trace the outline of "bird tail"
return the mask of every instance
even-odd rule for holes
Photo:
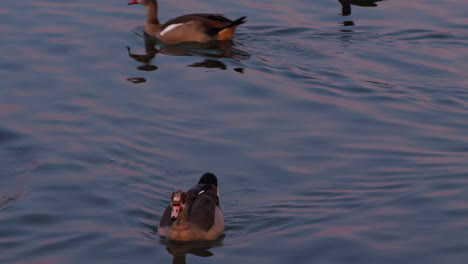
[[[233,21],[232,22],[231,24],[225,27],[226,28],[232,27],[235,26],[242,24],[246,22],[246,16],[242,16],[244,17],[241,17]]]
[[[244,16],[233,21],[227,25],[221,28],[212,29],[212,31],[208,33],[214,36],[217,36],[217,40],[227,40],[231,38],[235,32],[238,25],[242,24],[246,22],[246,17]]]

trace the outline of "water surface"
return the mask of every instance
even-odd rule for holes
[[[463,1],[351,1],[350,10],[343,9],[338,1],[277,0],[273,1],[160,1],[160,18],[164,21],[181,14],[195,12],[221,12],[231,18],[247,15],[248,23],[240,27],[233,41],[214,45],[167,47],[143,38],[144,10],[141,6],[127,6],[126,1],[9,1],[0,7],[0,81],[0,263],[397,263],[466,263],[468,256],[468,95],[467,85],[468,8]],[[220,182],[221,202],[226,218],[226,233],[221,240],[208,243],[169,243],[157,237],[157,225],[173,188],[190,188],[206,170],[217,174]]]

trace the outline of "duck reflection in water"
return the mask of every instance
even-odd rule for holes
[[[376,2],[384,1],[382,0],[337,0],[341,3],[342,7],[342,14],[343,16],[347,16],[351,14],[351,5],[359,6],[364,7],[375,7],[377,6]]]
[[[237,48],[232,40],[219,41],[215,41],[207,43],[184,43],[176,45],[165,45],[161,43],[156,39],[146,34],[142,37],[144,40],[145,50],[145,54],[136,54],[131,52],[131,48],[127,46],[128,53],[129,57],[144,64],[136,68],[142,71],[153,71],[158,69],[158,66],[151,63],[157,54],[161,54],[173,56],[198,56],[204,59],[200,62],[194,63],[186,66],[191,67],[200,67],[212,69],[214,68],[224,70],[228,69],[228,66],[222,61],[219,59],[232,59],[238,61],[246,60],[250,57],[249,54]],[[234,68],[233,70],[242,73],[244,69],[240,68]]]
[[[200,257],[210,257],[214,255],[210,250],[212,248],[223,246],[222,241],[225,235],[213,241],[194,241],[186,242],[172,241],[161,239],[161,243],[165,245],[167,250],[173,257],[173,264],[186,264],[186,255],[191,254]]]

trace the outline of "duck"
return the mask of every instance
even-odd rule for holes
[[[217,177],[213,173],[207,172],[201,176],[197,184],[187,191],[179,189],[172,192],[170,203],[166,208],[162,216],[158,229],[158,235],[169,240],[180,241],[209,240],[215,240],[223,236],[224,230],[224,214],[220,207]]]
[[[194,42],[205,43],[216,40],[222,41],[231,39],[237,28],[237,26],[246,22],[246,17],[244,16],[232,21],[221,14],[214,14],[196,13],[183,15],[172,19],[163,24],[160,23],[158,16],[158,4],[156,0],[129,0],[128,5],[139,4],[145,6],[147,10],[147,19],[145,29],[145,33],[156,38],[164,44],[173,45],[185,42]]]

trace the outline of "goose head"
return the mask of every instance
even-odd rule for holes
[[[128,5],[140,4],[145,6],[150,5],[155,3],[155,0],[130,0],[128,3]]]
[[[172,211],[171,214],[171,220],[174,221],[178,219],[180,214],[187,204],[187,196],[185,192],[181,190],[177,190],[172,193],[171,202]]]

